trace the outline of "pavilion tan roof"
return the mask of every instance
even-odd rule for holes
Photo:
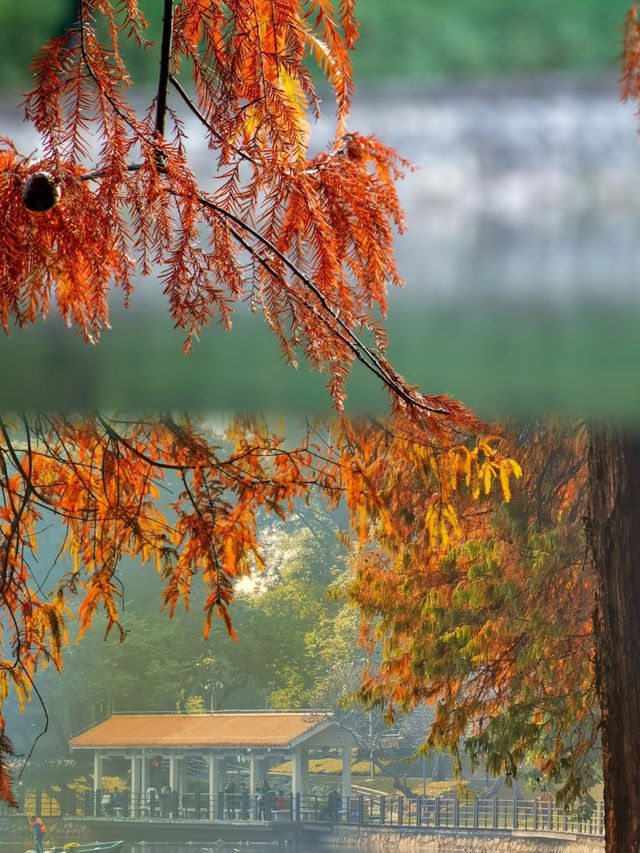
[[[69,741],[71,748],[182,747],[187,748],[242,747],[285,747],[317,730],[325,728],[330,721],[325,714],[301,713],[256,713],[168,714],[117,714]]]

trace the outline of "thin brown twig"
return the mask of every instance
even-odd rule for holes
[[[169,80],[190,110],[218,141],[223,142],[223,137],[211,124],[202,113],[173,74],[169,74]],[[247,154],[241,149],[234,146],[233,149],[241,158],[258,166],[258,161]]]
[[[430,414],[450,415],[449,409],[428,405],[407,392],[382,364],[377,354],[364,344],[339,316],[339,310],[330,306],[325,296],[313,281],[307,276],[282,252],[267,238],[239,217],[200,194],[198,198],[199,203],[236,224],[276,256],[316,297],[325,311],[343,330],[344,336],[332,328],[333,333],[347,345],[357,359],[382,380],[386,386],[407,403]],[[281,281],[281,277],[258,252],[246,242],[242,243],[270,274]],[[176,191],[168,189],[171,194],[178,195]],[[238,239],[238,235],[232,231],[233,238]],[[328,324],[328,318],[323,319]]]

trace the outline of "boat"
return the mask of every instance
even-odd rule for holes
[[[49,850],[45,850],[44,853],[119,853],[124,844],[124,840],[110,842],[97,842],[86,844],[77,844],[72,842],[61,847],[56,847]]]

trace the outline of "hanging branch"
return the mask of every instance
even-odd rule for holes
[[[173,0],[164,0],[164,8],[159,75],[157,96],[155,128],[158,136],[163,138],[165,131],[165,119],[167,107],[167,97],[170,72],[170,64],[172,49],[173,15],[174,13]]]
[[[243,262],[246,249],[256,266],[250,286],[259,293],[265,316],[288,355],[303,342],[311,367],[330,371],[330,392],[337,410],[343,411],[346,379],[354,359],[359,361],[389,389],[394,409],[410,418],[433,415],[465,427],[478,427],[468,411],[446,397],[422,395],[396,372],[384,356],[386,336],[374,312],[386,313],[386,288],[400,281],[393,256],[393,234],[405,226],[394,183],[410,165],[377,139],[343,131],[350,100],[350,49],[355,23],[347,7],[318,3],[316,17],[300,14],[305,3],[232,5],[224,12],[215,4],[181,4],[165,0],[156,99],[144,120],[138,120],[123,94],[129,80],[117,45],[117,33],[146,26],[135,0],[127,1],[124,25],[109,3],[98,4],[109,25],[113,47],[99,43],[91,26],[92,2],[81,0],[79,47],[55,41],[34,62],[36,86],[27,98],[28,114],[56,159],[45,171],[21,157],[12,145],[0,149],[0,173],[15,176],[0,185],[0,213],[10,217],[14,232],[26,235],[25,243],[0,246],[0,278],[10,284],[0,295],[0,321],[7,331],[12,322],[24,325],[48,310],[54,293],[66,322],[77,325],[92,342],[108,324],[108,293],[112,281],[130,295],[136,272],[160,271],[175,325],[188,331],[187,343],[216,317],[229,326],[233,305],[249,294]],[[203,193],[189,164],[180,119],[174,115],[175,133],[168,138],[170,84],[207,132],[210,147],[219,153],[216,193]],[[308,112],[318,115],[316,93],[305,59],[310,49],[335,90],[340,115],[337,134],[329,150],[308,160]],[[23,195],[30,180],[46,184],[47,203],[29,207]],[[190,62],[196,92],[193,99],[172,72]],[[101,137],[100,161],[87,169],[85,155]],[[374,334],[373,347],[360,340],[360,329]],[[84,210],[82,218],[69,218],[69,210]],[[316,54],[320,42],[332,57]],[[88,187],[89,182],[102,180],[102,187]]]

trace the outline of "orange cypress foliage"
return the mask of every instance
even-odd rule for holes
[[[34,321],[55,308],[91,341],[108,325],[110,288],[117,286],[129,297],[137,275],[159,275],[175,326],[184,330],[186,351],[202,328],[215,320],[229,329],[235,305],[243,299],[260,308],[279,339],[284,357],[294,364],[301,349],[313,367],[327,372],[335,406],[343,408],[345,378],[355,357],[368,364],[392,393],[415,410],[440,409],[439,403],[417,395],[384,359],[384,333],[378,328],[388,286],[401,283],[393,257],[393,235],[405,227],[394,184],[409,164],[377,140],[346,131],[353,89],[350,55],[358,34],[353,0],[342,0],[337,10],[331,0],[271,2],[267,0],[165,2],[158,95],[146,114],[138,115],[129,101],[130,80],[120,51],[121,40],[129,37],[145,48],[146,19],[136,0],[80,0],[77,25],[49,42],[33,60],[34,88],[26,97],[26,117],[42,137],[42,154],[36,162],[26,161],[5,139],[0,171],[0,211],[13,232],[0,254],[2,282],[0,310],[5,330]],[[211,192],[200,187],[188,165],[181,122],[168,101],[170,93],[197,118],[217,161]],[[309,121],[319,115],[319,99],[306,60],[310,53],[333,89],[337,108],[335,137],[328,150],[309,158]],[[47,214],[21,208],[20,193],[31,172],[49,171],[61,191],[61,203]],[[97,19],[106,21],[108,35],[104,44],[97,36]],[[358,338],[361,331],[373,335],[372,348]]]
[[[121,287],[128,301],[138,274],[160,279],[175,326],[184,330],[186,352],[202,328],[215,321],[230,329],[236,304],[243,301],[260,310],[278,338],[284,358],[295,365],[301,350],[312,367],[325,372],[335,407],[343,410],[346,378],[356,358],[375,374],[389,391],[394,417],[427,418],[430,431],[442,417],[462,427],[477,427],[474,417],[455,401],[422,395],[399,375],[385,357],[386,336],[381,324],[388,286],[402,284],[393,257],[393,233],[405,229],[395,183],[410,165],[381,141],[346,130],[353,88],[349,53],[358,37],[353,2],[344,0],[336,11],[331,0],[272,2],[268,0],[165,1],[158,95],[145,114],[139,116],[129,102],[130,80],[119,49],[122,38],[131,38],[144,48],[146,20],[136,0],[80,0],[77,25],[48,43],[33,60],[35,86],[26,99],[26,115],[42,138],[42,154],[37,161],[26,160],[4,139],[0,163],[0,211],[11,233],[0,250],[0,315],[5,331],[47,315],[54,307],[90,341],[96,341],[108,322],[111,287]],[[310,52],[334,90],[337,110],[336,134],[328,150],[309,156],[309,120],[319,115],[319,101],[306,60]],[[172,92],[179,106],[195,115],[216,158],[212,189],[205,192],[189,168],[181,119],[167,101]],[[61,202],[43,213],[28,209],[21,200],[31,174],[49,172]],[[97,18],[105,19],[109,36],[104,44],[97,37]]]
[[[163,581],[163,604],[170,616],[180,604],[188,608],[193,584],[202,583],[208,593],[204,609],[205,636],[209,634],[214,616],[221,618],[233,636],[230,610],[236,581],[264,565],[256,520],[259,512],[274,512],[284,518],[294,510],[294,500],[309,499],[312,489],[322,494],[331,508],[344,498],[349,508],[354,530],[363,548],[372,536],[392,538],[411,528],[412,501],[424,512],[437,504],[442,520],[433,526],[432,537],[439,547],[449,527],[457,525],[451,497],[461,452],[453,443],[460,440],[457,431],[442,432],[439,439],[426,444],[419,428],[400,434],[396,425],[375,423],[316,425],[293,448],[257,418],[237,418],[217,435],[188,419],[165,416],[150,419],[124,420],[94,414],[76,418],[39,414],[10,421],[0,417],[0,525],[2,536],[0,559],[2,607],[8,618],[1,621],[0,700],[13,688],[23,704],[30,696],[36,669],[49,663],[60,668],[74,602],[80,637],[102,613],[106,632],[122,632],[118,620],[120,590],[117,567],[125,554],[155,566]],[[32,570],[40,532],[54,517],[65,533],[59,563],[69,569],[47,584],[37,582]],[[484,487],[486,465],[513,465],[482,438],[467,453],[463,467],[471,490]],[[405,465],[416,472],[417,499],[411,498],[399,470]]]
[[[255,514],[262,509],[285,516],[314,485],[333,507],[344,496],[358,537],[363,545],[374,531],[407,530],[405,494],[396,488],[399,466],[407,464],[427,491],[420,508],[432,547],[439,549],[458,524],[451,496],[463,481],[477,497],[498,483],[506,495],[514,468],[488,438],[467,449],[464,431],[483,431],[474,414],[446,396],[425,396],[399,375],[385,357],[386,335],[381,323],[388,285],[401,284],[393,256],[393,236],[405,226],[394,183],[410,165],[385,144],[347,129],[353,86],[349,55],[358,35],[353,0],[290,0],[165,0],[157,97],[140,116],[129,100],[130,81],[119,47],[125,37],[145,48],[146,19],[137,0],[79,0],[79,20],[69,32],[49,42],[33,60],[34,88],[26,97],[26,116],[41,136],[43,150],[36,161],[23,157],[7,139],[0,140],[0,213],[8,226],[0,252],[0,317],[6,332],[56,310],[94,342],[109,322],[109,296],[114,285],[130,297],[137,274],[159,278],[176,327],[184,330],[186,351],[202,328],[215,321],[229,329],[236,305],[243,300],[262,312],[278,338],[284,358],[295,364],[301,350],[312,367],[327,372],[334,405],[342,413],[347,375],[356,358],[378,377],[390,394],[391,412],[386,423],[352,424],[344,418],[320,441],[307,437],[293,450],[256,420],[237,419],[220,446],[186,419],[163,418],[122,422],[96,415],[76,419],[41,415],[0,422],[1,558],[3,606],[11,618],[1,626],[4,650],[12,650],[0,664],[2,698],[11,685],[26,702],[37,667],[49,662],[60,667],[70,600],[77,601],[80,631],[89,630],[98,611],[104,613],[107,633],[119,629],[117,565],[124,554],[155,562],[164,582],[163,602],[170,615],[181,602],[188,607],[192,584],[199,578],[206,585],[205,634],[217,614],[233,633],[229,612],[235,580],[262,564]],[[65,528],[64,554],[73,566],[47,595],[35,587],[29,567],[43,517],[52,512]],[[336,133],[328,149],[311,156],[309,122],[319,115],[319,99],[306,61],[310,54],[332,87],[336,104]],[[174,105],[194,114],[214,155],[210,190],[200,186],[189,166],[182,123]],[[37,173],[56,203],[25,203]],[[176,494],[169,508],[162,506],[159,489],[170,474]],[[98,39],[100,17],[106,22],[107,41]]]
[[[130,294],[136,273],[160,273],[175,325],[185,330],[187,350],[195,334],[215,320],[229,327],[235,303],[245,299],[262,310],[291,362],[301,349],[314,367],[327,372],[335,406],[343,409],[345,380],[354,358],[366,364],[392,395],[389,423],[355,426],[343,420],[330,452],[308,444],[290,452],[258,425],[242,424],[236,454],[224,458],[185,422],[129,423],[87,417],[77,422],[41,416],[1,428],[2,602],[10,618],[1,624],[6,658],[0,662],[0,699],[12,685],[22,700],[28,698],[35,669],[46,661],[60,667],[68,597],[79,594],[81,627],[88,629],[97,610],[106,612],[108,631],[117,628],[116,562],[123,553],[156,560],[164,577],[167,609],[187,600],[196,573],[208,584],[207,626],[214,612],[228,622],[234,582],[260,555],[255,532],[256,507],[283,512],[316,481],[333,502],[344,493],[361,545],[361,605],[366,615],[388,614],[378,630],[398,656],[364,688],[367,698],[404,704],[441,695],[433,738],[453,744],[465,724],[474,726],[478,755],[488,751],[484,715],[497,695],[506,701],[522,696],[527,713],[513,732],[556,732],[549,773],[562,761],[568,722],[588,718],[588,640],[578,646],[577,682],[564,664],[562,632],[543,634],[559,663],[545,670],[545,648],[523,672],[520,653],[536,646],[534,632],[516,631],[521,608],[502,613],[473,575],[473,543],[491,544],[488,516],[476,502],[499,482],[506,499],[515,465],[489,438],[465,445],[459,431],[483,429],[471,412],[447,397],[425,396],[399,376],[384,355],[385,335],[379,324],[387,286],[398,282],[391,249],[392,234],[403,227],[394,181],[408,165],[382,143],[347,130],[353,85],[349,57],[357,36],[353,0],[285,0],[165,0],[158,97],[141,117],[128,101],[129,78],[119,48],[123,36],[144,46],[146,22],[137,0],[80,0],[77,25],[42,49],[33,64],[35,87],[26,100],[26,115],[42,138],[42,155],[31,163],[4,140],[0,151],[0,210],[5,226],[0,258],[0,316],[6,331],[57,310],[91,340],[108,324],[108,295],[114,284]],[[575,627],[574,641],[589,637],[590,623],[584,611],[590,587],[575,571],[559,578],[544,569],[537,599],[517,562],[521,555],[508,536],[497,553],[484,554],[484,566],[504,565],[515,603],[545,604],[541,617],[554,616],[553,603],[576,602],[576,609],[559,607],[557,623]],[[65,547],[75,566],[48,599],[33,588],[28,561],[44,510],[58,514],[68,531]],[[205,192],[189,169],[180,117],[167,105],[169,89],[196,116],[215,156],[214,189]],[[319,100],[304,59],[310,52],[332,87],[337,107],[336,134],[328,150],[309,159],[309,120],[318,114]],[[640,95],[638,7],[634,2],[626,21],[621,95]],[[60,203],[35,211],[22,202],[31,177],[44,171],[61,194]],[[182,483],[171,524],[158,508],[156,486],[168,470]],[[9,749],[3,733],[0,737],[0,795],[11,798],[2,759]],[[383,564],[365,543],[374,532],[392,559]],[[517,741],[499,761],[509,769],[530,740]],[[415,636],[415,615],[426,615],[431,634]],[[468,488],[470,503],[457,510],[451,493]],[[553,703],[564,702],[559,717],[545,716],[547,694]],[[105,19],[109,38],[101,44],[94,20]],[[444,617],[467,617],[440,636]],[[568,488],[558,513],[572,507]],[[370,347],[357,336],[363,331],[374,336]],[[459,546],[463,533],[472,550]]]
[[[367,704],[385,708],[389,717],[427,701],[437,708],[425,745],[458,753],[462,738],[473,761],[485,761],[492,772],[514,777],[525,757],[533,758],[540,775],[562,783],[559,795],[569,802],[589,788],[599,727],[594,668],[594,582],[586,559],[582,520],[586,507],[586,457],[584,433],[573,425],[551,422],[510,437],[527,474],[515,487],[512,501],[501,506],[478,499],[493,480],[519,471],[512,459],[499,456],[495,449],[506,439],[477,439],[475,445],[452,447],[445,453],[429,446],[411,451],[412,465],[390,461],[383,483],[378,472],[371,470],[371,489],[392,521],[370,529],[371,539],[354,553],[355,578],[347,593],[362,615],[362,641],[370,648],[380,645],[381,665],[365,675],[359,697]],[[448,491],[447,480],[459,486],[455,494]],[[502,492],[508,500],[510,485]]]
[[[640,95],[640,23],[638,19],[638,4],[634,2],[631,6],[625,20],[623,39],[623,49],[621,59],[621,87],[620,94],[623,101],[630,99],[637,99]]]

